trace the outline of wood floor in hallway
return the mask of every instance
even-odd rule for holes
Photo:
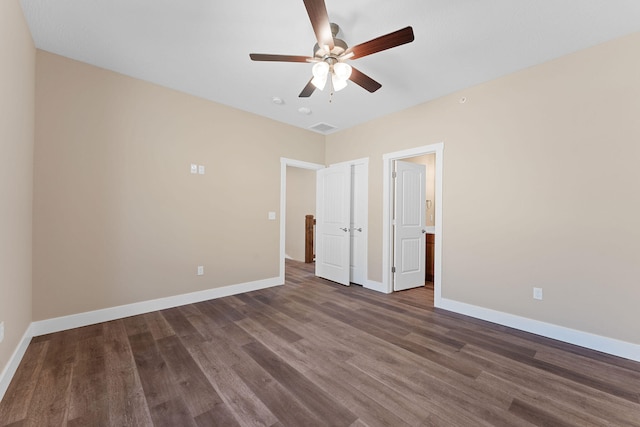
[[[433,308],[433,291],[426,287],[385,295],[355,286],[345,287],[313,277],[313,265],[288,261],[286,285],[174,308],[34,338],[0,406],[0,426],[366,426],[640,426],[640,364]]]

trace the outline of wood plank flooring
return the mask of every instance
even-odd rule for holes
[[[311,264],[287,262],[287,280],[285,286],[194,304],[34,338],[0,406],[0,426],[370,426],[640,426],[640,364],[432,308],[433,291],[429,286],[385,296],[356,286],[344,287],[314,277]]]

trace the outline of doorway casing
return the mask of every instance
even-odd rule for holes
[[[382,278],[382,288],[384,292],[389,293],[393,292],[393,280],[392,265],[394,260],[393,253],[393,193],[394,189],[392,173],[394,161],[435,153],[435,249],[434,272],[434,306],[438,308],[441,304],[442,254],[442,220],[443,158],[444,142],[438,143],[390,153],[383,154],[383,205]]]

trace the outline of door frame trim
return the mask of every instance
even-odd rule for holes
[[[280,216],[279,245],[280,249],[279,258],[279,280],[283,285],[285,281],[285,260],[286,230],[286,195],[287,191],[286,187],[287,177],[286,173],[287,167],[294,167],[303,169],[314,170],[324,169],[327,166],[314,163],[282,157],[280,159],[281,166],[280,169]]]
[[[434,299],[434,307],[441,307],[442,269],[443,205],[443,161],[444,141],[434,144],[383,154],[383,217],[382,222],[383,226],[382,257],[382,289],[387,293],[393,292],[393,275],[392,271],[393,253],[393,226],[392,222],[393,214],[393,181],[392,174],[394,161],[429,154],[435,154],[435,199],[436,203],[435,214],[435,232]]]

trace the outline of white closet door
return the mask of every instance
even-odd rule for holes
[[[365,286],[367,280],[367,267],[368,207],[368,163],[358,163],[353,165],[351,170],[352,182],[351,211],[351,222],[350,226],[351,242],[351,275],[350,282]]]

